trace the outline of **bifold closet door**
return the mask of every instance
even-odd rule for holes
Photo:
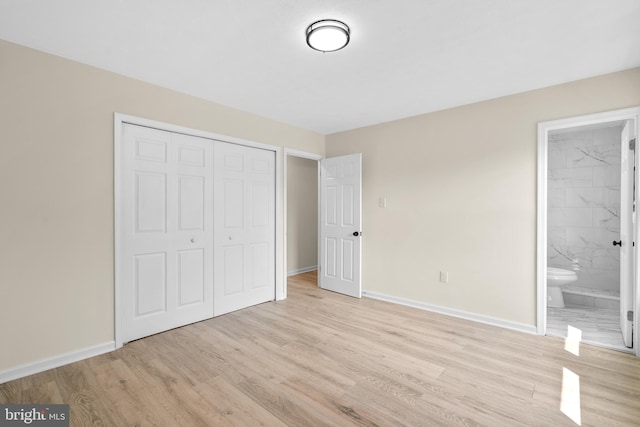
[[[211,140],[127,124],[123,128],[123,139],[120,156],[121,192],[119,215],[121,222],[119,229],[121,243],[118,250],[122,337],[125,342],[212,317],[213,313],[213,145]]]
[[[275,299],[275,152],[256,148],[214,141],[214,192],[216,200],[214,210],[214,315],[219,315]]]

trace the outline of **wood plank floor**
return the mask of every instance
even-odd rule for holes
[[[140,426],[441,426],[623,426],[640,425],[640,361],[631,355],[581,344],[578,356],[566,350],[564,339],[529,335],[369,299],[359,300],[317,289],[315,271],[290,278],[288,300],[264,304],[132,342],[117,351],[0,385],[0,403],[70,403],[71,425]],[[563,386],[563,377],[580,381]]]

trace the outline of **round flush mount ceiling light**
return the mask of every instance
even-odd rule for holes
[[[331,19],[323,19],[313,23],[306,29],[306,39],[307,43],[312,49],[324,52],[331,52],[339,50],[343,48],[349,43],[350,37],[350,28],[344,23],[340,21]]]

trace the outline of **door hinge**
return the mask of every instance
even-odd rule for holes
[[[629,141],[629,150],[635,150],[636,143],[636,139],[634,138]]]
[[[634,317],[634,312],[632,311],[627,311],[627,320],[629,321],[633,321]]]

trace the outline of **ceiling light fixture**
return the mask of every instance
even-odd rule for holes
[[[306,39],[307,43],[312,49],[324,52],[331,52],[339,50],[345,47],[350,42],[350,28],[344,23],[340,21],[331,19],[323,19],[313,23],[306,29]]]

